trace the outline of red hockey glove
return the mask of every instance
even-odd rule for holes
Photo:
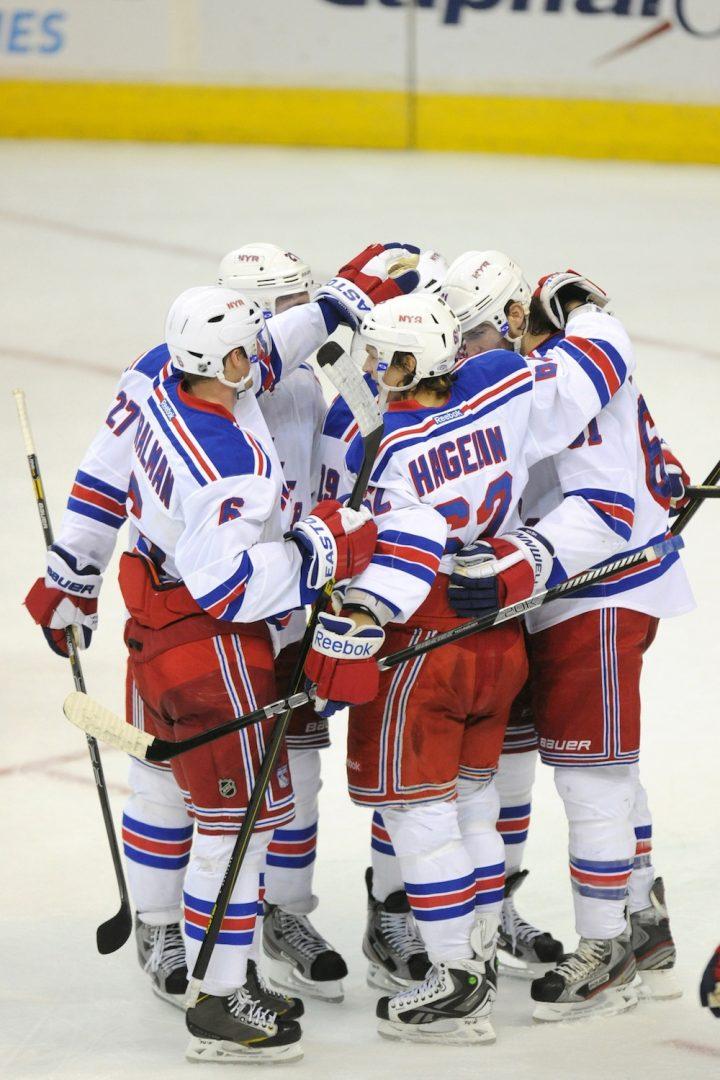
[[[97,610],[99,589],[102,583],[102,577],[96,567],[88,566],[79,571],[75,557],[54,545],[48,552],[48,565],[45,578],[38,578],[27,595],[24,602],[31,616],[41,627],[51,649],[60,656],[68,657],[65,628],[76,625],[82,630],[78,642],[80,648],[87,648],[98,622]]]
[[[450,580],[448,596],[451,605],[457,614],[465,618],[475,618],[525,599],[544,586],[551,573],[554,553],[548,541],[532,529],[522,528],[498,538],[482,538],[461,550],[455,558],[455,568]]]
[[[372,700],[377,695],[379,687],[379,671],[375,655],[382,646],[385,636],[381,627],[374,625],[357,626],[351,618],[325,613],[319,616],[311,650],[305,663],[305,672],[308,682],[316,686],[314,706],[319,715],[327,718],[347,706],[360,705]]]
[[[670,516],[676,516],[682,508],[688,504],[689,500],[685,490],[691,483],[690,477],[679,460],[675,456],[667,444],[663,442],[662,447],[664,465],[670,484]]]
[[[368,566],[374,552],[377,535],[377,527],[370,517],[370,512],[364,506],[359,512],[343,506],[335,500],[326,500],[316,505],[309,516],[296,524],[288,536],[300,549],[302,559],[301,582],[301,603],[311,603],[328,581],[335,579],[339,581],[356,576]]]
[[[419,284],[420,276],[416,269],[419,257],[419,249],[413,245],[392,243],[370,245],[341,268],[335,277],[321,286],[313,295],[313,300],[332,309],[338,320],[357,328],[375,304],[396,296],[412,292]],[[324,315],[327,323],[329,328],[328,316]]]
[[[703,974],[700,986],[700,997],[701,1005],[709,1008],[714,1016],[720,1018],[720,946],[718,946],[708,963]]]

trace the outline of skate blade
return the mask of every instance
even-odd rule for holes
[[[344,999],[344,993],[342,981],[332,980],[320,982],[309,979],[304,976],[288,961],[275,959],[266,953],[266,962],[265,966],[267,979],[273,986],[282,990],[291,990],[297,992],[302,996],[307,996],[330,1003],[341,1003]]]
[[[568,1003],[558,1003],[538,1002],[533,1012],[533,1020],[539,1022],[572,1022],[598,1016],[610,1016],[622,1013],[638,1005],[638,989],[633,983],[604,990],[586,1002]]]
[[[525,980],[533,980],[541,977],[556,967],[556,963],[529,962],[498,949],[497,953],[498,969],[498,975]]]
[[[640,1000],[655,1000],[659,1001],[677,999],[683,995],[683,991],[677,980],[674,969],[638,970],[640,978],[640,986],[636,989]]]
[[[185,1054],[187,1060],[192,1061],[238,1064],[263,1065],[282,1064],[301,1059],[303,1055],[303,1049],[300,1041],[282,1046],[254,1048],[229,1041],[204,1038],[192,1035]]]
[[[417,984],[409,980],[405,980],[393,975],[382,966],[374,962],[369,962],[366,979],[367,985],[372,988],[385,990],[389,990],[395,993],[399,991],[404,991]]]
[[[383,1020],[378,1021],[378,1033],[387,1040],[450,1045],[474,1045],[495,1043],[496,1037],[492,1025],[487,1018],[478,1018],[477,1020],[453,1021],[444,1020],[422,1025],[405,1024],[399,1021]]]
[[[172,994],[165,991],[153,984],[152,989],[155,995],[159,998],[169,1003],[185,1013],[186,1008],[185,1003],[185,994]]]

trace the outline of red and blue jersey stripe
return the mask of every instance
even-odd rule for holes
[[[620,492],[606,489],[588,488],[580,488],[563,493],[565,498],[576,496],[583,498],[598,515],[604,523],[625,541],[629,541],[632,533],[635,515],[635,500],[630,496]]]
[[[589,339],[572,336],[567,336],[558,343],[557,348],[563,351],[579,364],[594,385],[602,408],[606,405],[624,382],[627,376],[627,367],[618,350],[607,341],[600,339]]]
[[[198,598],[198,602],[203,609],[214,618],[230,621],[236,618],[243,604],[246,588],[253,572],[253,567],[248,552],[243,552],[236,569],[227,579],[214,588],[208,593]]]
[[[403,571],[431,585],[435,579],[443,553],[443,546],[423,537],[397,530],[384,530],[378,534],[375,551],[371,561],[373,565]]]
[[[69,510],[117,529],[123,525],[127,517],[126,504],[127,492],[79,469],[76,475],[67,505]]]

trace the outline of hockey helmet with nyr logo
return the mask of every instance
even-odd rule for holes
[[[256,376],[260,354],[265,352],[265,319],[256,303],[239,295],[236,291],[215,286],[202,286],[186,290],[172,304],[166,320],[166,340],[173,365],[184,372],[215,378],[240,393],[252,388],[259,380]],[[224,373],[224,358],[235,348],[243,348],[250,363],[250,373],[237,382],[228,381]]]
[[[276,314],[278,299],[306,295],[306,301],[313,286],[312,273],[309,265],[297,256],[271,243],[249,243],[226,254],[220,263],[218,275],[218,285],[240,291],[253,299],[260,305],[266,319]]]
[[[564,272],[557,272],[541,277],[533,293],[533,300],[540,304],[545,315],[552,325],[561,330],[565,328],[568,313],[565,306],[569,301],[578,300],[583,304],[590,303],[604,309],[610,301],[609,297],[599,286],[570,268]]]
[[[458,317],[463,334],[486,322],[491,323],[502,332],[507,324],[506,309],[513,300],[520,303],[527,315],[530,301],[530,287],[518,265],[504,253],[494,250],[466,252],[453,261],[448,270],[440,293]]]
[[[460,324],[449,305],[437,295],[417,293],[394,298],[377,305],[365,316],[357,335],[359,343],[375,351],[377,358],[376,378],[383,390],[397,390],[398,386],[391,386],[385,382],[384,376],[396,353],[411,353],[415,359],[415,369],[412,378],[402,386],[403,391],[416,386],[421,380],[445,374],[453,370],[461,340]]]

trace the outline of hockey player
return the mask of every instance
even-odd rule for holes
[[[521,916],[515,907],[515,894],[529,871],[521,869],[530,820],[532,788],[535,774],[537,738],[531,717],[527,716],[527,696],[524,691],[513,704],[495,782],[500,801],[500,812],[497,827],[504,842],[506,880],[498,942],[499,969],[501,973],[523,976],[542,974],[563,956],[563,946],[549,932],[540,930]],[[505,254],[495,250],[471,250],[460,255],[451,264],[443,281],[441,293],[459,319],[463,336],[461,356],[472,356],[498,348],[519,348],[530,308],[531,290],[519,265]]]
[[[295,800],[295,817],[289,828],[278,829],[269,845],[266,863],[264,916],[261,935],[269,973],[274,984],[332,1001],[343,1000],[342,980],[348,971],[344,960],[317,930],[309,918],[319,902],[313,891],[313,876],[316,854],[321,763],[319,750],[329,745],[328,723],[308,705],[294,711],[286,739]],[[296,521],[311,507],[318,473],[320,432],[326,411],[325,398],[311,366],[304,364],[258,400],[283,468],[288,497],[293,503],[292,521]],[[230,252],[220,262],[218,284],[241,291],[260,305],[266,318],[309,302],[312,275],[309,266],[293,254],[271,244],[252,243]],[[297,611],[275,635],[282,650],[276,658],[278,693],[282,696],[295,665],[298,643],[305,630],[305,612]]]
[[[359,331],[382,395],[390,394],[383,439],[372,475],[369,498],[379,530],[377,549],[367,570],[350,582],[341,599],[341,615],[322,615],[305,672],[316,687],[316,708],[325,715],[346,704],[351,706],[347,764],[350,793],[356,803],[382,809],[384,824],[401,866],[405,889],[434,968],[425,982],[378,1003],[379,1031],[388,1037],[448,1043],[486,1042],[495,1038],[489,1019],[495,995],[495,947],[503,890],[502,841],[495,828],[498,807],[492,782],[511,701],[524,681],[527,668],[521,630],[514,622],[427,654],[379,676],[374,654],[382,644],[381,625],[388,626],[385,647],[390,653],[460,621],[446,600],[453,555],[483,534],[493,535],[502,562],[504,601],[513,602],[543,585],[552,567],[552,555],[528,529],[504,536],[503,525],[514,513],[531,463],[562,448],[623,384],[632,360],[628,338],[617,321],[597,310],[583,312],[572,324],[574,346],[560,341],[553,352],[554,371],[539,381],[522,357],[503,351],[455,363],[461,335],[458,321],[441,298],[416,296],[378,305]],[[357,469],[356,442],[348,456]]]
[[[50,553],[47,576],[37,582],[26,599],[31,614],[43,627],[54,649],[63,652],[64,626],[78,625],[87,644],[97,623],[97,597],[102,579],[101,572],[110,557],[118,529],[125,521],[127,499],[134,505],[129,456],[138,437],[139,404],[160,376],[171,374],[166,344],[146,354],[125,373],[106,423],[87,453],[79,470],[58,540]],[[132,794],[123,826],[130,881],[139,906],[138,947],[152,975],[155,990],[179,1003],[185,984],[185,968],[177,913],[184,869],[188,860],[192,823],[183,809],[180,822],[173,782],[166,774],[161,785],[136,772],[145,768],[133,760],[131,767]],[[377,244],[343,268],[339,276],[322,289],[317,302],[298,313],[292,311],[272,321],[264,350],[254,353],[250,379],[256,392],[271,387],[284,368],[291,369],[319,345],[341,318],[352,322],[358,312],[371,306],[378,287],[395,293],[416,283],[412,275],[389,282],[362,274],[362,268],[384,250]],[[129,716],[141,724],[148,719],[144,705],[136,693],[131,695]],[[248,968],[248,982],[255,998],[262,990],[266,1006],[270,997],[256,979],[254,968]],[[294,1003],[272,994],[271,1007],[285,1010]],[[155,553],[138,536],[139,551],[154,557]],[[259,414],[251,416],[254,424],[263,427]],[[266,426],[262,441],[269,442]],[[245,407],[252,396],[245,393]]]
[[[367,894],[367,919],[362,945],[363,952],[368,961],[367,981],[370,986],[384,990],[404,988],[424,979],[431,965],[406,895],[402,874],[380,812],[374,811],[371,827],[371,866],[366,870],[365,883]],[[357,432],[355,420],[342,397],[338,395],[328,410],[322,429],[320,460],[319,498],[341,498],[349,493],[351,482],[346,466],[347,452]],[[448,269],[446,261],[440,252],[431,249],[421,252],[417,268],[420,278],[417,292],[438,293]],[[377,394],[377,387],[371,375],[366,373],[365,378],[373,393]],[[364,358],[364,346],[361,347],[360,363]],[[318,723],[326,723],[322,717],[317,717]]]
[[[654,880],[648,856],[650,831],[646,797],[638,776],[639,732],[639,678],[643,653],[654,637],[659,617],[690,610],[693,600],[676,552],[655,564],[528,614],[533,728],[538,730],[542,761],[555,766],[555,783],[564,802],[570,828],[570,867],[579,947],[532,986],[536,1020],[555,1020],[622,1011],[637,1003],[636,970],[652,996],[671,997],[678,993],[672,974],[675,952],[669,927],[661,878]],[[555,551],[555,567],[548,583],[630,550],[638,550],[665,532],[674,491],[665,469],[663,449],[646,406],[634,383],[628,382],[576,440],[552,461],[536,466],[523,499],[524,517]],[[543,279],[533,297],[522,348],[534,356],[538,378],[548,369],[548,356],[566,332],[568,302],[606,301],[592,284],[571,271]],[[482,544],[459,554],[452,589],[457,612],[473,617],[494,603],[485,576],[476,583],[472,576],[482,560]],[[682,498],[681,483],[674,496]]]

